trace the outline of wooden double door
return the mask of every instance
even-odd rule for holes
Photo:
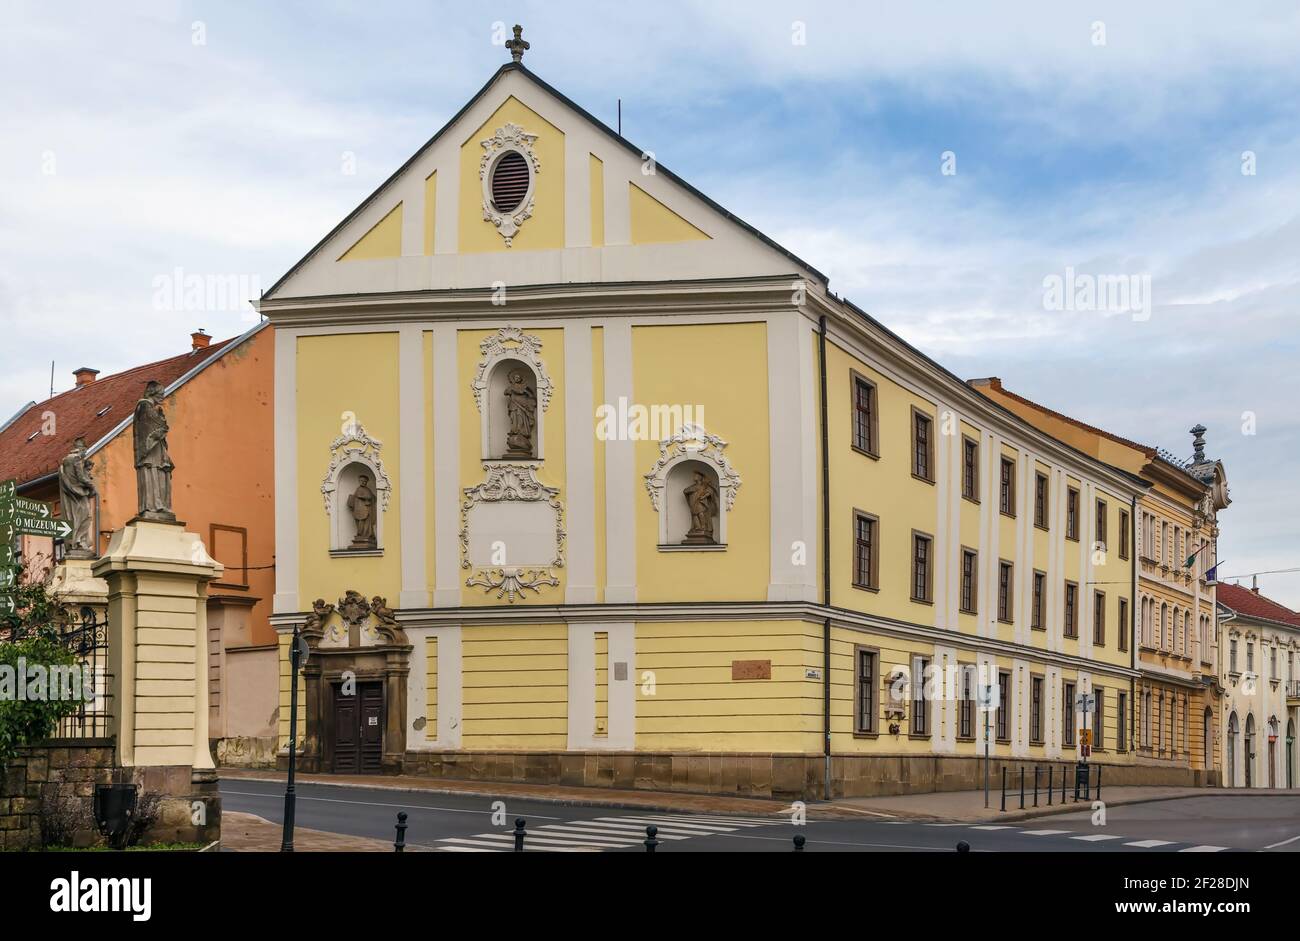
[[[345,693],[343,684],[333,685],[333,729],[334,733],[332,770],[336,773],[380,773],[383,753],[383,736],[385,717],[383,684],[379,682],[358,682],[350,695]]]

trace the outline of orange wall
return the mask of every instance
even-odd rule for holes
[[[229,570],[220,582],[247,580],[247,590],[213,584],[209,594],[257,597],[258,601],[251,613],[251,641],[256,645],[276,643],[276,636],[269,623],[274,585],[274,516],[273,391],[274,331],[268,327],[216,360],[164,401],[169,428],[168,447],[173,463],[173,509],[188,531],[199,534],[211,553],[210,528],[213,523],[247,529],[248,571],[244,579]],[[107,548],[107,533],[121,528],[136,515],[137,503],[132,435],[129,427],[94,456],[94,474],[100,495],[100,552]],[[217,558],[228,566],[241,564],[240,558]]]

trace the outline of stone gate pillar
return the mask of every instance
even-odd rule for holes
[[[156,794],[162,801],[158,821],[147,835],[150,840],[208,841],[219,838],[220,810],[215,769],[209,746],[207,623],[207,585],[222,574],[224,567],[209,556],[200,538],[179,523],[135,519],[113,535],[106,554],[93,564],[93,573],[108,583],[108,667],[111,677],[112,732],[116,738],[117,778],[139,784],[142,800]]]

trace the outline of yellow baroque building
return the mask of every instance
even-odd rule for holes
[[[289,740],[289,643],[299,629],[312,650],[300,684],[299,733],[303,767],[800,797],[975,787],[986,747],[998,770],[1074,762],[1086,727],[1111,782],[1139,780],[1131,720],[1140,673],[1132,645],[1134,562],[1093,548],[1099,526],[1118,534],[1149,488],[1141,477],[1064,443],[978,392],[830,291],[824,275],[726,211],[515,62],[502,68],[441,131],[267,292],[259,307],[276,328],[276,627],[281,637],[281,747]],[[1096,708],[1081,716],[1075,700],[1091,692]]]
[[[1087,425],[1013,393],[997,377],[972,381],[973,387],[1049,433],[1098,458],[1142,477],[1150,486],[1140,498],[1135,516],[1123,516],[1116,550],[1136,566],[1138,600],[1134,613],[1139,678],[1130,703],[1138,764],[1170,773],[1163,779],[1206,785],[1223,784],[1223,748],[1228,722],[1216,609],[1218,512],[1230,504],[1224,465],[1205,456],[1204,425],[1192,428],[1194,455],[1189,462]]]

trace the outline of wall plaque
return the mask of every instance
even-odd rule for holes
[[[732,666],[732,680],[768,680],[772,678],[771,660],[733,660]]]

